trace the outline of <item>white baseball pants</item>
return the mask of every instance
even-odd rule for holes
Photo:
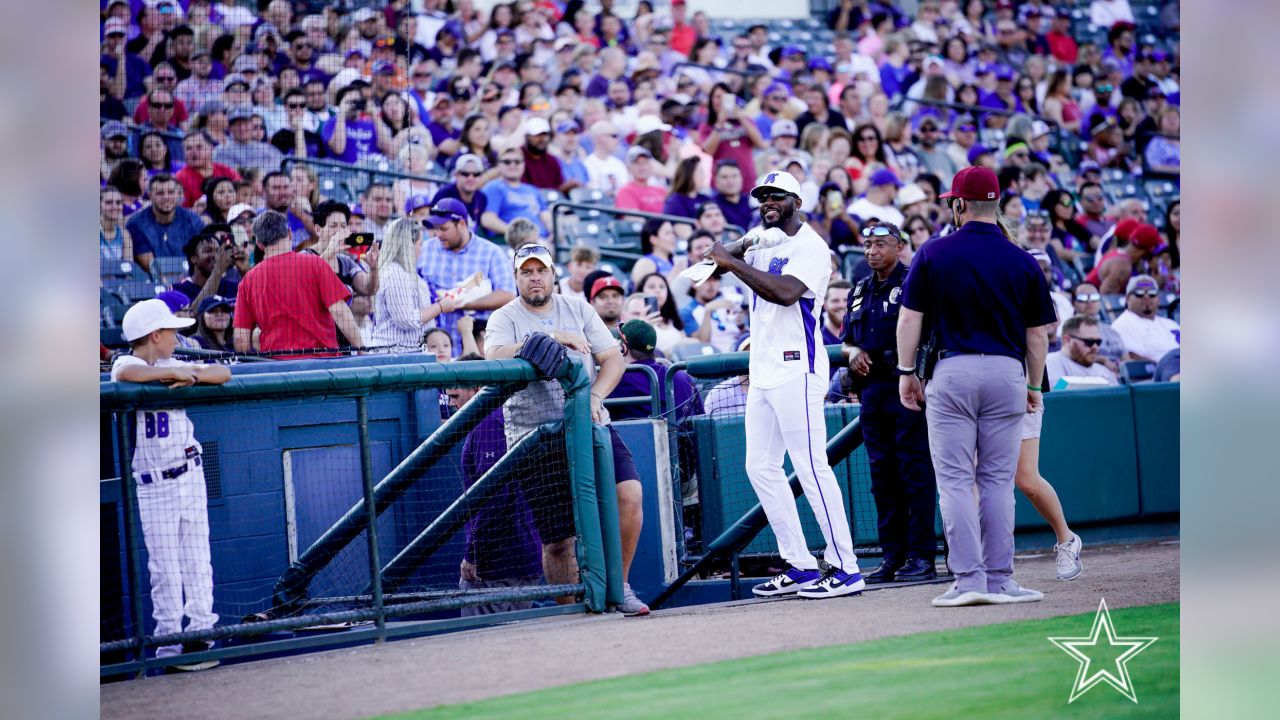
[[[155,635],[164,635],[183,631],[183,615],[190,620],[185,630],[194,631],[212,628],[219,618],[213,611],[213,580],[210,556],[206,487],[202,466],[195,466],[191,459],[188,471],[176,478],[164,479],[153,473],[154,481],[145,485],[139,480],[136,485],[139,512],[148,559]],[[180,645],[159,646],[156,657],[167,657],[181,653]]]
[[[777,538],[781,557],[796,568],[817,569],[818,561],[808,550],[795,501],[783,470],[784,453],[788,454],[826,541],[825,562],[850,573],[858,570],[841,492],[826,456],[826,426],[824,414],[824,401],[829,381],[814,374],[806,374],[775,388],[762,390],[752,384],[748,390],[745,413],[746,455],[747,474]]]

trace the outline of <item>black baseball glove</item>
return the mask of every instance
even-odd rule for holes
[[[529,362],[535,369],[540,377],[547,378],[553,378],[557,376],[568,361],[568,357],[566,348],[547,334],[539,332],[530,334],[525,340],[517,356]]]

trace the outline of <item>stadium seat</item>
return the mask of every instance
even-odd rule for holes
[[[1125,310],[1126,304],[1125,298],[1123,294],[1106,294],[1102,296],[1102,310],[1113,320],[1117,317]]]
[[[153,273],[163,285],[171,285],[187,275],[188,269],[186,259],[181,257],[155,257],[152,267]]]
[[[669,359],[673,362],[678,362],[685,361],[694,357],[714,354],[718,351],[711,345],[706,343],[695,343],[691,342],[678,345],[673,349]]]
[[[643,222],[638,220],[627,220],[616,220],[610,224],[610,230],[614,239],[614,244],[619,246],[639,248],[641,243],[640,238],[643,227]]]
[[[100,328],[100,342],[110,349],[122,349],[128,347],[128,344],[124,337],[122,330],[116,327],[109,328]]]
[[[100,319],[102,327],[115,327],[119,325],[127,308],[126,302],[119,294],[104,287],[100,291]]]
[[[1151,381],[1155,375],[1156,363],[1148,360],[1130,360],[1122,363],[1121,368],[1121,379],[1127,384]]]
[[[841,273],[845,279],[849,279],[853,277],[853,271],[857,266],[865,257],[865,251],[860,248],[852,248],[845,253],[842,260]]]

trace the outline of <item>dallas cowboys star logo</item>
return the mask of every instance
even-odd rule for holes
[[[1097,610],[1090,635],[1086,637],[1051,637],[1046,639],[1080,662],[1074,686],[1068,700],[1069,704],[1099,683],[1105,682],[1134,702],[1138,702],[1128,671],[1127,662],[1158,640],[1158,637],[1117,637],[1104,597]],[[1102,666],[1093,669],[1093,662],[1088,654],[1088,648],[1100,647],[1100,637],[1105,631],[1105,645],[1110,648],[1127,647],[1114,661],[1114,668]]]

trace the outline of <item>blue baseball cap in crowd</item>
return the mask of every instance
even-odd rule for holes
[[[994,73],[996,72],[997,68],[994,64],[979,64],[975,71],[975,75],[979,76]]]
[[[869,182],[870,186],[894,185],[901,188],[902,183],[893,171],[886,169],[880,169],[871,175]]]
[[[455,198],[444,198],[435,203],[431,208],[430,213],[424,221],[434,227],[438,227],[450,222],[460,221],[469,224],[469,217],[465,205],[459,200]]]
[[[830,61],[823,57],[816,57],[809,60],[808,67],[811,70],[823,70],[827,72],[832,72],[833,69]]]
[[[774,82],[768,85],[764,93],[764,98],[780,92],[789,96],[791,93],[791,89],[786,83],[778,82]]]
[[[780,55],[781,58],[791,57],[797,55],[803,56],[807,53],[803,48],[797,45],[787,45],[782,48]]]
[[[350,214],[354,217],[359,217],[363,219],[367,217],[365,212],[361,204],[354,204],[350,209]]]
[[[121,122],[115,121],[110,121],[102,125],[101,132],[101,139],[106,140],[117,137],[128,137],[129,133],[127,126]]]
[[[570,132],[577,133],[581,133],[581,126],[574,120],[570,119],[558,123],[555,129],[557,135]]]
[[[421,208],[431,205],[431,198],[423,194],[415,194],[407,199],[405,205],[405,214],[408,215]]]
[[[985,146],[979,144],[971,147],[968,153],[967,158],[970,164],[973,165],[977,163],[977,161],[982,155],[991,154],[993,150]]]
[[[1014,79],[1014,72],[1009,66],[1001,64],[1001,65],[996,66],[995,71],[997,81],[1010,81]]]
[[[225,307],[233,311],[235,304],[235,298],[229,298],[215,295],[206,297],[200,304],[198,308],[198,315],[202,315],[206,312],[217,307]]]

